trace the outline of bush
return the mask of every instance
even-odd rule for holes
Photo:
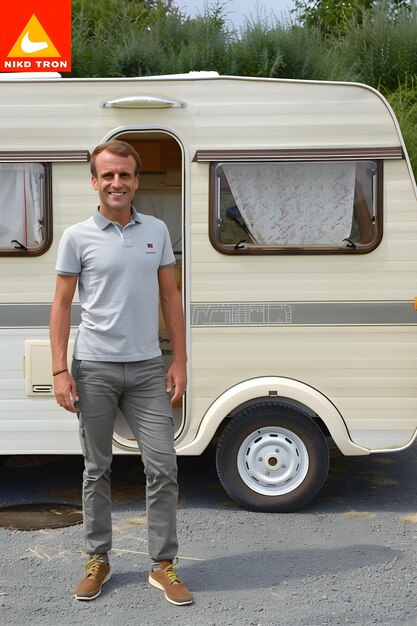
[[[386,90],[395,90],[398,84],[417,75],[417,10],[401,10],[394,19],[388,19],[383,4],[378,9],[364,13],[362,25],[353,20],[347,24],[345,34],[334,43],[336,62],[329,78],[362,82]]]
[[[259,76],[293,79],[292,78],[315,80],[326,79],[329,70],[327,66],[331,62],[329,48],[317,28],[307,29],[290,22],[285,24],[277,22],[274,28],[268,29],[261,23],[248,24],[242,32],[239,40],[233,46],[231,52],[231,72],[238,75]]]
[[[395,113],[398,120],[407,149],[415,176],[417,179],[417,87],[414,80],[409,80],[404,85],[400,85],[395,91],[387,93],[386,96]]]

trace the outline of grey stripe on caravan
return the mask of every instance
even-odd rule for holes
[[[414,308],[414,302],[388,302],[384,301],[368,302],[323,302],[311,303],[296,302],[274,303],[204,303],[191,305],[191,326],[214,326],[245,325],[249,326],[274,325],[364,325],[417,324],[417,312]]]
[[[0,327],[13,327],[17,328],[24,327],[48,327],[50,314],[51,304],[21,304],[0,304]],[[72,306],[71,315],[71,325],[76,326],[80,323],[81,317],[81,306],[76,304]]]
[[[364,325],[417,324],[417,312],[414,308],[414,302],[388,302],[384,301],[370,302],[331,302],[309,303],[296,302],[276,303],[203,303],[191,305],[191,326],[218,326],[305,325]],[[28,304],[0,304],[0,327],[49,327],[50,304]],[[71,318],[71,326],[77,326],[81,318],[81,306],[75,303],[72,307]]]

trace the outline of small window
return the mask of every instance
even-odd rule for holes
[[[382,163],[371,160],[358,161],[270,162],[242,163],[231,162],[213,163],[212,168],[210,237],[213,245],[222,253],[268,253],[303,252],[310,253],[341,252],[358,253],[369,252],[377,246],[382,236],[382,223],[379,198],[382,181]]]
[[[0,184],[2,191],[0,202],[0,255],[18,255],[27,254],[38,255],[43,253],[50,245],[52,227],[50,209],[50,165],[37,163],[0,163]]]

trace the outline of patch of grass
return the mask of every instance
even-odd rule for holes
[[[369,512],[361,511],[355,511],[354,510],[340,514],[341,517],[350,519],[357,518],[371,518],[375,516],[375,514]]]

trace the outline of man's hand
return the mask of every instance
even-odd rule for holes
[[[78,402],[78,398],[75,381],[67,370],[54,376],[54,384],[56,401],[61,407],[72,413],[77,413],[73,403]]]
[[[174,360],[167,372],[166,377],[166,391],[170,394],[174,389],[174,393],[171,399],[171,404],[173,404],[183,396],[185,392],[187,382],[186,367],[185,363],[179,363]]]

